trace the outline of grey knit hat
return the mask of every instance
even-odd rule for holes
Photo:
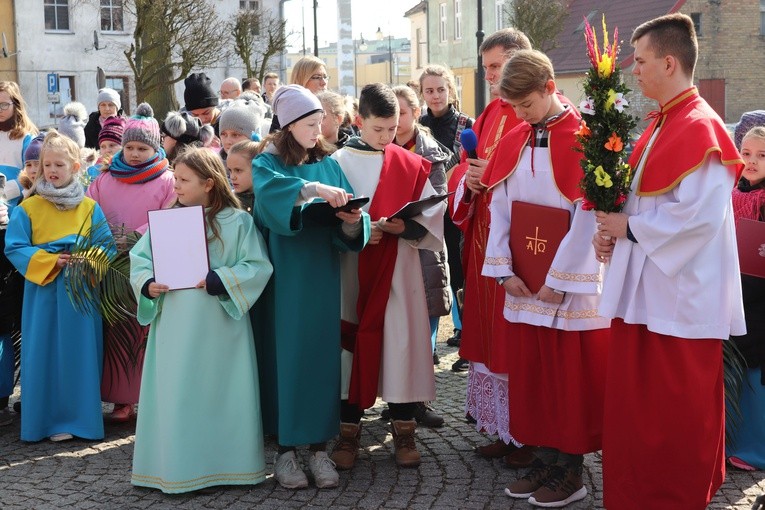
[[[122,144],[123,146],[132,141],[143,143],[152,147],[155,151],[159,150],[161,141],[159,124],[153,117],[154,111],[148,103],[141,103],[136,109],[136,115],[129,118],[126,122],[122,138]]]
[[[734,133],[734,140],[736,148],[740,151],[744,135],[751,129],[758,126],[765,126],[765,110],[754,110],[743,114],[739,122],[736,126]]]
[[[264,116],[265,110],[262,99],[255,95],[243,95],[226,105],[226,109],[222,109],[219,122],[219,132],[230,130],[240,133],[250,138],[253,132],[259,133]]]
[[[299,85],[291,84],[280,87],[274,94],[272,101],[272,106],[274,113],[278,118],[281,128],[285,128],[290,124],[305,117],[323,109],[320,100],[311,92],[307,89]]]
[[[115,90],[110,88],[103,88],[99,90],[97,98],[97,106],[104,102],[110,102],[116,104],[117,110],[121,110],[121,101],[119,93]]]
[[[88,115],[86,107],[82,103],[76,102],[71,102],[64,106],[63,115],[59,123],[58,130],[61,134],[75,141],[80,148],[84,148],[85,144],[85,134],[84,129],[88,119]]]

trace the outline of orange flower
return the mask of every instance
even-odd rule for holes
[[[609,139],[605,144],[605,148],[615,152],[619,152],[623,150],[624,146],[622,141],[616,133],[612,133],[611,137]]]
[[[580,129],[574,133],[577,136],[584,138],[591,136],[591,131],[586,124],[585,120],[581,120],[580,127]]]

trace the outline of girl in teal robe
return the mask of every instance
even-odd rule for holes
[[[210,272],[194,289],[168,291],[168,287],[154,280],[151,247],[151,228],[131,250],[131,279],[138,301],[138,322],[143,325],[150,324],[141,384],[131,484],[159,489],[167,493],[181,493],[218,485],[257,484],[266,476],[259,397],[257,361],[248,311],[259,297],[272,273],[264,242],[248,213],[238,209],[239,204],[229,187],[221,159],[208,149],[192,149],[175,160],[175,188],[180,206],[205,205]]]
[[[316,462],[330,462],[323,453],[327,441],[338,434],[340,421],[340,257],[342,251],[360,251],[368,241],[370,232],[369,216],[359,211],[330,215],[328,223],[307,217],[306,209],[314,198],[322,198],[335,207],[344,205],[353,192],[339,165],[328,156],[328,146],[319,137],[322,112],[320,103],[313,94],[296,85],[281,87],[275,95],[273,106],[283,123],[283,129],[271,138],[264,152],[253,159],[254,220],[265,236],[275,275],[255,309],[256,336],[261,372],[261,393],[266,433],[278,435],[279,455],[275,467],[276,480],[286,488],[304,488],[308,483],[296,468],[282,471],[283,456],[294,460],[296,446],[311,445],[312,454],[308,464],[320,488],[337,486],[335,468],[324,470]]]
[[[47,437],[55,441],[70,439],[75,436],[87,439],[100,439],[104,437],[100,395],[103,339],[101,317],[80,313],[74,309],[69,299],[61,272],[69,260],[69,254],[80,232],[87,232],[92,227],[98,231],[94,238],[112,238],[104,215],[96,202],[84,196],[84,191],[76,176],[80,168],[79,149],[74,142],[54,131],[47,135],[41,150],[41,168],[35,180],[35,193],[14,209],[7,231],[5,253],[10,261],[26,279],[22,312],[21,384],[24,395],[20,438],[24,441],[38,441]]]

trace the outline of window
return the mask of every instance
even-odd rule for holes
[[[505,18],[506,18],[505,11],[505,4],[504,0],[496,0],[496,14],[495,12],[496,19],[496,26],[495,24],[496,31],[506,27],[506,23]]]
[[[109,32],[122,32],[124,28],[123,23],[123,0],[101,0],[101,30]]]
[[[697,12],[693,12],[690,16],[694,25],[694,28],[696,32],[697,37],[701,37],[702,36],[701,23],[701,13]]]
[[[439,27],[439,39],[441,43],[446,42],[447,38],[447,12],[445,3],[439,3],[439,16],[440,20]]]
[[[49,109],[49,114],[51,118],[61,118],[63,115],[63,106],[71,102],[76,100],[74,76],[69,76],[59,75],[59,89],[60,101],[58,104],[48,103]]]
[[[129,98],[128,77],[122,76],[110,76],[106,77],[105,86],[113,89],[119,93],[122,108],[125,115],[130,115]]]
[[[454,0],[454,12],[455,26],[454,39],[459,41],[462,37],[461,8],[461,0]]]
[[[239,5],[240,10],[259,10],[260,8],[260,2],[257,0],[240,0]]]
[[[68,0],[44,0],[44,10],[45,30],[54,30],[69,31],[69,9]]]

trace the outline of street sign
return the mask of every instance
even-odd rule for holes
[[[48,73],[47,76],[47,90],[49,94],[53,94],[59,92],[59,84],[58,75],[54,73]]]
[[[49,93],[48,96],[48,102],[51,103],[56,104],[60,103],[60,93],[56,92],[57,93]]]

